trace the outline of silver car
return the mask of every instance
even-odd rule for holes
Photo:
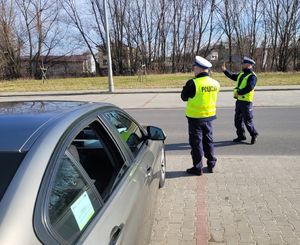
[[[30,101],[26,102],[0,102],[0,245],[65,244],[123,244],[130,245],[149,244],[158,187],[164,186],[166,162],[164,147],[165,134],[160,128],[149,126],[141,126],[124,111],[111,104],[86,102],[50,101]]]

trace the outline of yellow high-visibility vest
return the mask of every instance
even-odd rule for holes
[[[251,73],[244,77],[242,81],[238,87],[238,84],[240,79],[243,74],[243,72],[241,72],[238,76],[236,83],[236,86],[234,90],[234,95],[237,90],[238,89],[242,89],[246,87],[248,79],[252,74],[255,75],[255,73]],[[242,95],[237,95],[235,98],[238,100],[244,101],[251,102],[253,101],[254,93],[254,89],[249,92],[249,93]]]
[[[186,110],[185,112],[187,117],[192,118],[205,118],[213,116],[217,115],[216,114],[216,108],[217,96],[220,89],[220,85],[218,81],[215,80],[208,76],[204,77],[202,77],[193,79],[196,88],[196,92],[194,97],[193,98],[189,98],[186,106]]]

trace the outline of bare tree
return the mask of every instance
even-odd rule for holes
[[[298,71],[300,71],[300,39],[298,36],[298,40],[295,41],[294,45],[293,60],[293,70]]]
[[[232,68],[232,55],[233,43],[234,35],[233,37],[234,31],[234,25],[233,12],[234,7],[232,2],[229,0],[225,0],[224,2],[220,2],[218,6],[217,7],[218,16],[220,20],[222,28],[228,40],[229,56],[229,64],[231,70]]]
[[[216,5],[215,0],[211,0],[210,4],[209,15],[209,23],[208,38],[206,48],[204,54],[205,58],[219,42],[223,33],[222,32],[220,33],[219,25],[217,25],[214,21],[216,13]],[[213,38],[214,35],[214,40],[212,40]]]
[[[179,53],[180,48],[180,44],[181,40],[180,36],[180,28],[182,24],[182,19],[183,1],[181,0],[174,0],[172,4],[172,10],[173,14],[172,19],[172,51],[171,55],[172,59],[172,73],[174,73],[178,70],[176,70],[176,65],[180,56],[180,51]]]
[[[155,16],[153,12],[153,11],[155,7],[155,1],[150,1],[144,0],[144,4],[145,8],[144,7],[144,12],[145,22],[144,20],[146,32],[147,33],[146,40],[148,48],[147,53],[148,51],[148,60],[146,63],[147,66],[150,66],[151,63],[155,54],[154,53],[153,47],[154,45],[154,39],[157,29],[155,24],[156,22]]]
[[[4,0],[0,0],[0,68],[1,76],[6,79],[11,79],[18,78],[20,74],[19,75],[20,69],[20,49],[22,44],[17,35],[15,28],[15,14],[13,1],[8,2]]]
[[[172,9],[172,32],[171,43],[172,51],[171,55],[172,59],[172,72],[183,71],[189,67],[196,54],[200,54],[205,57],[213,50],[215,42],[219,41],[218,26],[214,23],[215,5],[215,0],[209,1],[184,1],[178,0],[173,2]]]
[[[249,34],[248,35],[250,39],[250,42],[248,52],[250,56],[255,58],[255,51],[257,47],[257,35],[260,29],[261,29],[259,25],[260,21],[262,21],[262,12],[263,14],[262,5],[262,1],[264,0],[256,0],[251,2],[253,3],[249,5],[251,10],[250,13],[251,19],[247,29]]]
[[[262,15],[262,30],[264,34],[263,37],[261,44],[261,51],[260,55],[261,55],[260,65],[260,69],[261,71],[265,71],[266,70],[268,65],[267,61],[269,56],[269,52],[270,42],[271,37],[268,34],[268,18],[266,14]]]
[[[262,0],[246,1],[242,2],[235,0],[233,0],[232,3],[234,7],[231,8],[232,12],[232,16],[234,33],[234,39],[237,47],[238,53],[242,58],[245,55],[255,58],[255,51],[257,47],[257,34],[260,28],[259,24],[261,19],[261,4]]]
[[[125,13],[128,13],[129,1],[127,0],[112,0],[114,1],[110,1],[108,5],[110,10],[110,13],[112,17],[112,29],[113,35],[111,36],[113,45],[112,52],[113,57],[114,55],[114,62],[116,71],[118,74],[122,74],[124,70],[124,63],[127,63],[128,59],[127,55],[128,53],[127,47],[125,45],[125,34],[126,32],[124,24],[128,21],[128,15]]]
[[[83,39],[84,43],[91,54],[95,63],[96,69],[96,74],[101,75],[102,73],[98,59],[98,49],[100,45],[100,40],[105,44],[105,38],[103,25],[104,21],[103,17],[101,20],[100,16],[104,16],[103,11],[103,6],[100,6],[99,2],[95,0],[87,0],[84,6],[91,11],[89,12],[93,17],[94,22],[90,18],[85,21],[86,15],[79,11],[84,7],[78,5],[75,1],[66,1],[60,0],[63,7],[69,18],[73,24],[80,34],[81,38]],[[96,37],[95,39],[93,36],[94,34]],[[99,36],[101,37],[99,41]],[[88,22],[92,22],[92,24]]]
[[[41,73],[40,66],[51,53],[58,45],[61,39],[59,25],[60,4],[58,0],[16,0],[16,3],[20,12],[20,16],[19,23],[21,26],[22,37],[24,44],[24,48],[23,52],[28,55],[29,64],[28,69],[29,75],[37,78],[41,78]]]
[[[295,1],[287,1],[282,3],[281,19],[283,14],[284,20],[279,21],[279,27],[280,25],[279,32],[279,53],[278,64],[277,69],[280,71],[287,71],[288,67],[289,61],[292,60],[293,45],[293,41],[295,41],[297,33],[297,22],[299,19],[299,1],[297,0],[293,0]]]
[[[297,0],[283,1],[279,0],[273,1],[269,0],[265,0],[265,7],[268,18],[268,33],[271,37],[272,58],[271,65],[271,69],[275,69],[279,71],[287,71],[288,65],[292,58],[293,45],[299,36],[299,1]]]
[[[157,5],[156,11],[155,12],[157,20],[157,31],[155,35],[155,39],[154,50],[156,59],[154,59],[158,61],[160,71],[164,72],[166,71],[166,67],[167,45],[168,35],[169,35],[171,23],[170,16],[170,12],[171,2],[166,0],[158,0]]]
[[[124,25],[126,34],[124,41],[128,46],[129,52],[130,63],[132,71],[136,71],[142,67],[151,67],[151,61],[153,53],[152,51],[153,31],[153,24],[151,19],[152,13],[147,9],[151,8],[151,2],[144,0],[137,0],[130,2],[126,10],[127,20]]]

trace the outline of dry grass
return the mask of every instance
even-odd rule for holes
[[[29,80],[23,79],[12,81],[0,81],[0,92],[29,92],[42,91],[60,91],[83,90],[106,90],[108,87],[107,77],[90,77],[88,78],[77,78],[51,79],[47,80],[43,83],[39,80]],[[141,77],[135,76],[114,76],[114,84],[116,89],[162,88],[181,88],[188,79],[192,78],[193,73],[176,73],[178,74],[149,75]],[[258,79],[258,86],[287,85],[300,85],[300,72],[296,73],[257,73]],[[233,86],[234,82],[227,78],[221,73],[212,73],[212,77],[219,81],[223,87],[228,86]]]

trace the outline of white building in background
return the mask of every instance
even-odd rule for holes
[[[218,61],[219,57],[219,53],[218,50],[212,50],[207,57],[208,60],[213,61]]]
[[[90,54],[86,54],[84,59],[83,60],[83,71],[84,73],[88,73],[95,74],[96,72],[96,64],[94,59],[92,55]]]
[[[35,67],[35,62],[39,62],[37,67],[43,68],[47,77],[65,77],[88,76],[92,76],[96,74],[96,65],[92,55],[89,53],[85,53],[81,55],[56,56],[40,56],[38,61],[33,61],[31,66]],[[30,62],[28,56],[22,56],[21,59],[21,74],[24,78],[28,76],[29,66]]]

